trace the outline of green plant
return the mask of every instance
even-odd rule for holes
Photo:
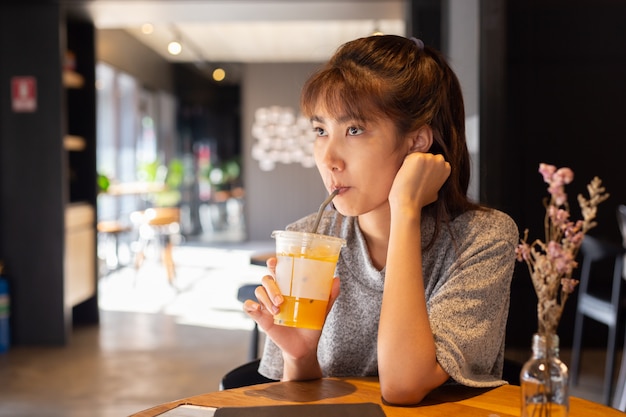
[[[138,175],[140,180],[162,184],[164,185],[164,190],[153,193],[151,196],[153,203],[156,207],[172,207],[176,206],[180,203],[181,197],[180,188],[184,179],[184,166],[181,159],[173,158],[167,166],[157,160],[147,163],[145,163],[140,166]]]
[[[233,159],[226,160],[219,163],[213,164],[206,168],[202,174],[215,188],[217,190],[221,190],[228,189],[234,185],[239,180],[241,173],[240,164],[237,158],[231,158]]]

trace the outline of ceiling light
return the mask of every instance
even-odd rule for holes
[[[167,49],[169,54],[175,56],[180,55],[183,49],[182,42],[182,37],[180,32],[176,26],[172,24],[170,29],[171,31],[173,40],[168,43]]]
[[[167,49],[170,54],[175,56],[180,54],[182,51],[182,44],[179,42],[175,40],[176,41],[171,41],[168,45]]]
[[[150,23],[144,23],[141,28],[142,33],[147,35],[153,33],[154,29],[153,25]]]
[[[224,69],[220,68],[216,68],[213,72],[212,75],[213,79],[218,82],[222,81],[225,79],[226,73]]]

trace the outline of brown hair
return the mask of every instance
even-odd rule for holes
[[[446,222],[466,211],[480,207],[467,199],[470,171],[470,159],[465,136],[465,116],[462,92],[458,79],[440,52],[407,38],[394,35],[383,35],[356,39],[341,46],[326,65],[310,77],[303,88],[301,98],[301,110],[307,116],[311,116],[317,105],[321,104],[331,112],[348,116],[357,120],[385,117],[390,118],[396,125],[397,135],[401,137],[425,125],[429,125],[433,132],[434,140],[429,152],[442,155],[451,164],[451,174],[439,192],[438,201],[424,208],[435,217],[438,232],[440,222]]]

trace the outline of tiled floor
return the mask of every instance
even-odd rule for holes
[[[148,262],[137,273],[131,268],[122,269],[102,278],[100,284],[101,322],[99,326],[79,327],[74,330],[71,341],[67,347],[14,347],[6,354],[0,356],[0,417],[116,417],[125,416],[156,404],[217,389],[222,374],[247,360],[252,322],[242,313],[240,304],[236,299],[236,289],[243,283],[258,281],[265,268],[249,265],[249,257],[252,252],[271,250],[272,241],[258,245],[230,245],[221,249],[186,245],[175,248],[174,256],[177,266],[176,289],[168,285],[164,268],[155,260]],[[602,377],[594,371],[603,360],[602,352],[585,353],[580,386],[572,390],[574,395],[598,401]],[[526,360],[529,352],[510,352],[517,359]],[[563,357],[567,363],[568,353],[563,351]]]

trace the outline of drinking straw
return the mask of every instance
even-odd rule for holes
[[[326,207],[338,193],[340,189],[335,189],[323,202],[320,206],[317,215],[316,220],[311,231],[311,233],[316,233],[320,222],[321,218],[323,212]]]

